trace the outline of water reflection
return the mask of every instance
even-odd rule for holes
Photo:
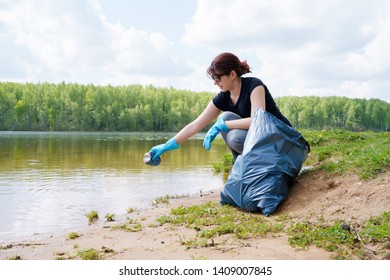
[[[202,190],[219,189],[223,184],[223,177],[213,175],[211,168],[213,162],[219,161],[227,150],[223,144],[214,144],[210,152],[203,149],[201,138],[195,138],[183,144],[180,149],[169,152],[162,156],[162,163],[157,167],[146,166],[142,161],[143,154],[153,146],[167,140],[173,135],[159,134],[109,133],[50,133],[0,132],[0,220],[0,240],[8,240],[37,233],[68,230],[87,226],[87,219],[84,214],[96,209],[102,218],[107,213],[124,214],[128,207],[146,208],[154,198],[168,194],[190,194]]]

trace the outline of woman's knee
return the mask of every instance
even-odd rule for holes
[[[247,132],[246,130],[235,129],[230,131],[229,131],[226,136],[226,142],[229,148],[239,153],[242,153],[243,148]]]
[[[234,113],[229,111],[224,111],[226,112],[223,112],[219,115],[218,120],[221,119],[225,120],[226,121],[231,120],[240,119],[242,118],[238,115]]]

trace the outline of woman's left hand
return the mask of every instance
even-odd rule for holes
[[[225,121],[221,118],[210,128],[205,137],[203,143],[203,147],[204,145],[205,149],[210,150],[211,144],[211,143],[215,138],[221,131],[228,132],[229,130],[229,129],[225,123]]]

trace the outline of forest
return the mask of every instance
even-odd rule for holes
[[[161,132],[177,131],[197,117],[216,93],[194,92],[169,88],[157,88],[153,86],[130,85],[126,86],[99,86],[91,84],[85,85],[73,83],[26,83],[0,82],[0,130],[7,131],[149,131]],[[352,99],[344,97],[310,97],[285,96],[275,98],[277,105],[281,111],[297,129],[342,129],[354,131],[372,130],[377,131],[390,131],[390,103],[377,99]]]

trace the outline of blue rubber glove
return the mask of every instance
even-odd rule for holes
[[[205,137],[203,143],[203,147],[204,145],[205,149],[209,150],[211,146],[211,143],[215,138],[221,131],[228,132],[229,130],[229,129],[226,125],[223,119],[221,118],[210,128]]]
[[[153,154],[152,161],[154,160],[162,154],[170,150],[173,150],[179,148],[179,146],[177,143],[175,138],[171,138],[171,139],[166,142],[166,143],[158,145],[154,147],[149,152]]]

